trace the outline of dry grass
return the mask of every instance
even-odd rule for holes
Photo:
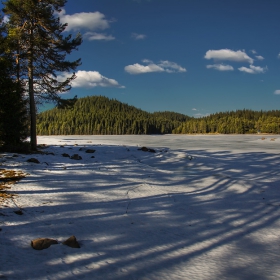
[[[7,199],[11,198],[16,195],[8,192],[12,185],[16,183],[20,180],[26,177],[26,176],[27,175],[20,171],[10,170],[4,169],[0,169],[0,203]]]

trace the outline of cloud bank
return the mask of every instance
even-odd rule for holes
[[[228,49],[222,49],[218,50],[208,50],[203,58],[208,59],[221,60],[237,62],[248,63],[250,64],[249,67],[242,67],[238,68],[239,71],[251,74],[257,74],[264,73],[269,69],[266,67],[254,66],[253,64],[254,60],[245,53],[247,52],[241,50],[235,51]],[[207,65],[206,68],[210,69],[214,69],[220,71],[233,71],[234,69],[231,65],[217,64],[213,64],[211,65]],[[264,57],[259,55],[255,55],[256,60],[264,60]],[[254,54],[258,53],[254,50],[250,51]]]
[[[204,58],[207,59],[222,60],[238,62],[245,62],[251,64],[253,64],[254,60],[250,57],[243,51],[239,50],[238,51],[234,51],[229,49],[222,49],[220,50],[208,50],[205,55]]]
[[[155,72],[162,72],[173,73],[186,72],[187,70],[176,63],[165,60],[166,61],[161,61],[157,64],[150,60],[145,59],[141,61],[147,65],[143,65],[138,63],[131,65],[129,65],[124,68],[127,73],[132,74],[141,74]]]
[[[280,95],[280,90],[276,90],[275,89],[274,94],[279,95]]]
[[[76,74],[76,78],[71,84],[73,88],[84,88],[105,87],[125,88],[126,87],[120,85],[116,80],[112,79],[106,77],[101,75],[99,72],[95,71],[88,71],[79,70]],[[68,77],[70,76],[69,73],[64,72],[57,77],[59,81],[63,81],[64,80]]]

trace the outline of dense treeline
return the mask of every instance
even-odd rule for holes
[[[171,133],[177,127],[190,118],[182,114],[171,112],[161,112],[149,113],[144,111],[120,102],[116,100],[100,96],[92,96],[79,99],[73,104],[72,108],[61,109],[57,108],[40,113],[37,117],[37,127],[39,135],[113,135],[136,134],[164,134]]]
[[[213,114],[206,117],[200,118],[193,118],[185,122],[180,126],[174,129],[174,133],[184,134],[203,133],[211,133],[232,134],[261,133],[265,133],[280,134],[280,110],[264,111],[257,111],[247,110],[243,109],[245,110],[240,110]]]
[[[74,98],[68,101],[70,105],[63,108],[65,109],[57,108],[43,112],[38,115],[38,135],[113,135],[136,134],[165,134],[174,133],[181,134],[210,133],[231,134],[262,133],[267,133],[280,134],[280,110],[266,111],[238,110],[234,111],[217,113],[201,118],[192,118],[185,115],[173,112],[161,112],[149,113],[144,111],[120,102],[114,99],[110,99],[102,96],[92,96],[79,99]]]

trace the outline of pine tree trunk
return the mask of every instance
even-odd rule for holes
[[[30,110],[30,133],[31,149],[36,151],[37,147],[36,126],[36,109],[34,97],[33,80],[33,68],[32,66],[30,67],[29,65],[29,92]]]
[[[30,40],[31,44],[29,54],[28,69],[28,73],[29,91],[30,111],[30,138],[31,150],[37,150],[37,142],[36,123],[36,108],[34,94],[34,83],[33,54],[33,48],[32,43],[33,45],[33,39]],[[33,29],[31,27],[30,33],[32,39],[33,36]]]

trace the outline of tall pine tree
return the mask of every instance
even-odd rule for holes
[[[27,138],[28,134],[27,117],[26,102],[23,95],[23,89],[20,82],[13,77],[13,73],[15,70],[12,57],[5,53],[5,24],[1,21],[0,32],[0,102],[0,144],[2,148],[14,151],[20,148],[23,141]]]
[[[57,79],[58,72],[73,72],[81,63],[80,59],[73,61],[66,60],[66,56],[76,49],[83,42],[80,33],[74,38],[70,35],[64,37],[62,34],[68,24],[61,24],[57,15],[65,5],[66,0],[9,0],[4,3],[4,13],[9,16],[7,40],[9,44],[9,50],[13,53],[17,66],[17,72],[15,73],[21,81],[26,81],[26,88],[29,96],[30,116],[30,129],[31,149],[35,151],[37,146],[36,131],[36,110],[35,97],[51,100],[59,100],[58,93],[69,91],[71,87],[71,81],[76,77],[74,73],[63,81]]]

